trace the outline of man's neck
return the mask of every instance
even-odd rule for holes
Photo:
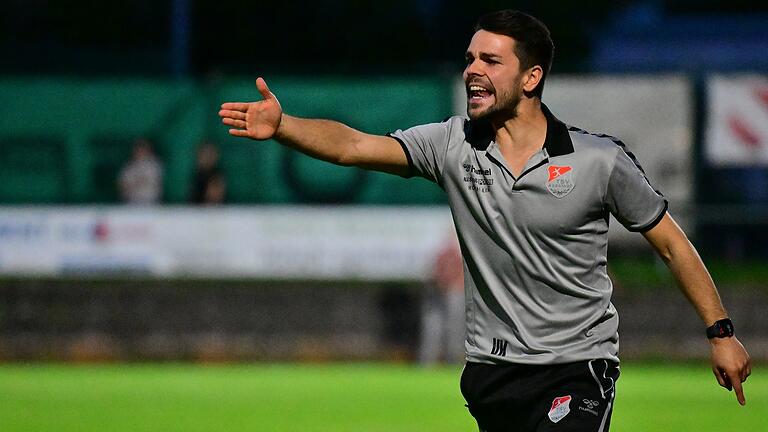
[[[517,109],[517,116],[499,123],[494,122],[492,123],[495,133],[495,140],[503,152],[510,152],[516,154],[526,153],[527,154],[532,154],[541,149],[546,138],[547,128],[547,120],[542,110],[540,98],[525,98],[519,102]]]

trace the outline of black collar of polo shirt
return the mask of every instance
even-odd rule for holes
[[[476,149],[485,151],[495,136],[494,135],[493,130],[489,122],[485,120],[467,120],[464,124],[464,130],[467,143],[468,142]]]
[[[541,103],[542,111],[547,120],[547,131],[544,146],[549,157],[559,156],[572,153],[574,149],[567,126],[553,115],[546,105]],[[489,122],[485,120],[467,120],[464,125],[464,129],[466,140],[474,147],[480,150],[486,150],[488,146],[495,136]]]
[[[541,103],[542,110],[547,120],[547,132],[545,140],[544,147],[547,151],[549,157],[559,156],[569,154],[574,152],[573,144],[567,126],[553,115],[546,105]]]

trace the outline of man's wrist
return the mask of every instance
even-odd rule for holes
[[[711,326],[706,329],[706,335],[708,339],[719,338],[726,338],[734,336],[734,327],[732,322],[729,318],[725,318],[717,321]]]
[[[283,113],[281,112],[280,118],[274,134],[272,138],[279,141],[284,138],[284,123],[285,119],[287,116]]]

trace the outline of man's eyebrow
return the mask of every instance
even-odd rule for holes
[[[500,59],[503,58],[499,55],[491,53],[480,53],[480,58],[485,59]]]
[[[497,54],[481,52],[480,54],[479,52],[479,58],[484,59],[500,59],[503,57]],[[465,51],[465,58],[474,57],[473,53],[469,51]]]

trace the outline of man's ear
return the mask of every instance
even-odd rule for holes
[[[523,83],[523,91],[527,93],[533,92],[537,87],[543,78],[544,74],[542,67],[538,65],[535,65],[525,71],[522,83]]]

